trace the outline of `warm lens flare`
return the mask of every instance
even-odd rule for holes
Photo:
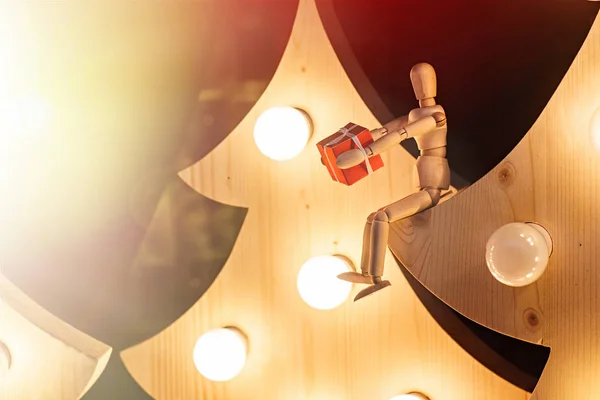
[[[16,142],[25,138],[37,137],[46,133],[51,122],[52,113],[50,106],[42,99],[35,95],[26,95],[0,103],[0,134],[1,144]]]

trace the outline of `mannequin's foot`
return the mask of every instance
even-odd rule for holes
[[[378,291],[392,285],[389,281],[385,280],[386,281],[381,281],[366,288],[359,292],[354,299],[355,302]]]
[[[336,276],[340,279],[349,282],[353,283],[366,284],[371,284],[372,282],[372,278],[368,275],[364,275],[360,273],[356,272],[345,272],[338,275]]]

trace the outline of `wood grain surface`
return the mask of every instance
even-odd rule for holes
[[[600,3],[582,0],[505,0],[500,2],[492,0],[376,0],[317,0],[318,8],[335,51],[358,92],[378,119],[389,119],[392,115],[401,113],[415,102],[410,82],[397,78],[399,72],[409,69],[417,62],[425,60],[434,65],[438,74],[440,91],[438,97],[450,119],[447,156],[452,169],[454,186],[465,187],[461,182],[472,184],[488,173],[508,155],[531,128],[548,103],[586,38],[600,7]],[[401,144],[415,157],[419,154],[414,142],[406,141]],[[489,123],[490,113],[501,114],[503,123]]]
[[[333,182],[320,162],[315,143],[351,121],[369,127],[380,126],[356,92],[335,55],[322,26],[313,0],[301,0],[291,39],[275,76],[258,103],[227,139],[199,163],[181,173],[181,177],[202,195],[227,204],[248,207],[248,214],[230,258],[213,285],[191,310],[159,335],[123,352],[122,356],[132,375],[155,398],[160,400],[219,399],[243,400],[268,399],[388,399],[395,395],[413,390],[423,391],[433,399],[478,400],[525,400],[529,395],[487,370],[456,344],[426,312],[388,253],[386,275],[393,287],[356,304],[350,300],[360,288],[356,287],[347,302],[337,309],[326,311],[312,309],[302,301],[296,289],[296,277],[304,261],[315,255],[341,253],[356,262],[360,259],[363,226],[369,213],[412,192],[412,172],[414,159],[400,146],[384,156],[385,168],[349,188]],[[252,140],[253,123],[263,110],[276,105],[289,105],[305,109],[313,118],[315,132],[305,151],[295,159],[280,164],[261,155]],[[207,330],[228,325],[238,326],[250,337],[250,353],[245,369],[232,381],[221,383],[208,382],[195,370],[192,358],[193,347],[198,337]],[[408,80],[410,71],[398,71]]]
[[[401,261],[425,286],[459,312],[483,325],[521,339],[538,343],[541,339],[542,313],[539,296],[541,282],[521,288],[512,288],[497,282],[489,272],[485,263],[485,244],[490,235],[499,227],[515,220],[530,221],[535,220],[534,206],[530,192],[533,188],[530,175],[518,176],[525,184],[519,188],[513,184],[518,171],[527,171],[530,166],[530,158],[526,157],[529,146],[529,139],[525,138],[517,151],[513,152],[504,162],[483,179],[439,206],[422,214],[392,225],[389,244]],[[541,320],[531,324],[531,319],[524,316],[532,313]]]
[[[597,207],[600,196],[600,153],[592,144],[590,133],[590,119],[600,104],[600,19],[597,19],[583,47],[548,105],[529,133],[499,166],[474,185],[428,213],[396,224],[390,243],[392,250],[417,278],[443,300],[465,315],[496,330],[528,340],[540,340],[551,348],[550,360],[534,393],[534,397],[541,400],[594,399],[600,396],[600,375],[598,327],[600,323],[598,248],[600,217]],[[547,270],[537,283],[521,289],[511,289],[495,281],[487,270],[484,258],[486,240],[493,231],[505,223],[514,221],[536,221],[548,229],[553,239],[554,251]],[[489,122],[502,124],[502,111],[497,109],[493,115],[497,120]]]
[[[42,308],[30,299],[4,277],[0,274],[0,339],[6,346],[10,352],[12,364],[8,373],[4,378],[0,378],[0,400],[49,400],[78,399],[86,392],[102,373],[110,357],[111,348],[71,327]]]

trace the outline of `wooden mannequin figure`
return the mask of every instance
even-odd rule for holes
[[[414,109],[406,116],[400,117],[381,127],[372,131],[374,142],[364,149],[369,157],[379,154],[407,139],[414,138],[420,151],[414,170],[414,179],[418,191],[369,215],[365,226],[363,238],[363,250],[361,260],[361,272],[347,272],[337,276],[341,279],[353,283],[372,284],[355,295],[354,302],[390,285],[390,281],[382,280],[389,233],[389,224],[419,213],[438,204],[443,192],[450,188],[450,171],[446,155],[446,143],[447,127],[444,109],[435,102],[437,83],[434,67],[426,63],[420,63],[411,68],[410,77],[416,97],[419,102],[419,108]],[[338,155],[336,162],[338,168],[345,169],[357,165],[365,160],[365,153],[358,149],[353,149]]]

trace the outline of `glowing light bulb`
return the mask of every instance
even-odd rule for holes
[[[393,397],[389,400],[429,400],[429,398],[424,395],[419,393],[413,392],[414,393],[405,394]]]
[[[549,257],[552,251],[552,239],[546,230],[538,224],[530,223],[509,223],[496,230],[489,238],[486,247],[486,263],[493,276],[499,281],[509,286],[518,287],[529,285],[537,280],[545,272]]]
[[[10,369],[11,365],[11,357],[10,352],[6,346],[2,343],[0,341],[0,378],[1,378],[5,377],[8,373]]]
[[[591,139],[596,149],[600,151],[600,106],[593,114],[590,123],[590,131]]]
[[[259,150],[266,156],[274,160],[283,161],[291,159],[300,154],[308,142],[312,133],[312,124],[310,119],[306,113],[298,109],[291,107],[274,107],[263,112],[256,121],[254,129],[254,140]]]
[[[344,303],[348,297],[352,289],[352,284],[341,280],[336,277],[341,273],[353,271],[353,267],[348,260],[340,256],[316,256],[306,261],[300,270],[297,279],[297,289],[302,299],[309,305],[314,308],[322,310],[332,309]]]
[[[208,331],[199,338],[195,346],[193,355],[194,363],[198,371],[206,378],[213,381],[227,381],[232,379],[238,375],[245,365],[247,354],[247,338],[239,329],[231,327],[225,327]]]

